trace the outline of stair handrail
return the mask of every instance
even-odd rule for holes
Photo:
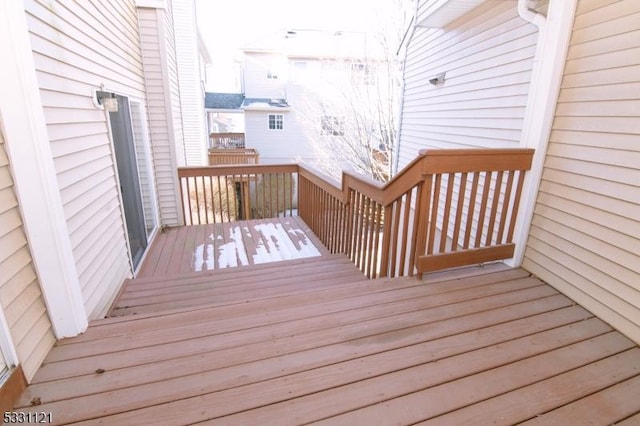
[[[350,172],[343,172],[340,184],[314,171],[308,166],[299,166],[299,177],[326,194],[324,200],[318,195],[314,205],[301,209],[300,215],[333,251],[344,251],[369,276],[413,275],[466,264],[487,262],[511,257],[514,249],[513,234],[525,173],[530,168],[534,149],[521,148],[489,149],[473,148],[469,149],[433,149],[420,151],[417,157],[388,182],[384,184]],[[332,220],[318,220],[317,216],[328,203],[334,203]],[[469,222],[462,224],[464,216],[474,218],[475,206],[478,202],[481,210],[477,215],[479,226]],[[449,236],[449,216],[454,198],[456,202],[453,230]],[[440,192],[446,182],[445,204],[440,206]],[[489,215],[487,235],[483,234],[487,214]],[[382,241],[377,241],[376,228],[382,233]],[[335,234],[347,232],[346,238]],[[448,251],[446,247],[449,239],[452,240]],[[462,191],[463,197],[453,195]],[[466,193],[469,183],[472,191]],[[367,218],[353,217],[365,214]],[[497,226],[498,234],[493,236]]]

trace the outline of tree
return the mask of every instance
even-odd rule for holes
[[[386,181],[390,179],[396,143],[397,120],[400,101],[401,79],[400,61],[396,58],[396,51],[400,42],[404,17],[404,11],[399,0],[393,9],[394,17],[385,16],[384,24],[371,33],[341,34],[346,43],[351,42],[350,37],[360,43],[360,52],[346,56],[321,59],[321,70],[319,78],[303,81],[305,96],[299,97],[296,111],[297,117],[312,145],[317,161],[314,165],[326,173],[336,177],[346,168],[380,181]]]

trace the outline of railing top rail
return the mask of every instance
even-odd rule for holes
[[[518,170],[526,170],[530,168],[534,150],[525,148],[499,149],[471,148],[473,149],[436,149],[422,150],[417,157],[390,181],[384,184],[350,172],[343,172],[341,184],[306,165],[290,164],[269,165],[263,164],[239,165],[217,165],[202,167],[183,167],[178,169],[179,177],[210,176],[257,173],[282,173],[299,172],[306,178],[315,182],[336,198],[346,201],[348,189],[357,191],[383,205],[388,205],[424,179],[425,175],[443,173]]]
[[[418,159],[422,165],[423,172],[431,174],[461,172],[478,172],[488,170],[498,171],[513,170],[527,170],[530,168],[534,150],[526,148],[494,149],[433,149],[420,151]]]
[[[257,150],[253,148],[236,148],[238,147],[231,148],[227,148],[211,147],[209,149],[209,153],[222,154],[258,154]]]
[[[294,173],[298,172],[298,164],[282,164],[278,165],[258,164],[252,164],[250,165],[224,165],[198,166],[182,167],[178,168],[178,176],[181,178],[185,177],[208,176],[216,176],[246,174],[259,173],[257,174],[280,173]]]
[[[210,137],[236,137],[240,136],[244,137],[244,133],[236,132],[227,132],[223,133],[210,133]]]

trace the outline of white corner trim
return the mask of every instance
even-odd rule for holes
[[[0,305],[0,347],[1,355],[9,368],[17,366],[20,362],[14,342],[11,334],[11,330],[5,316],[4,310]]]
[[[0,120],[6,141],[7,152],[12,168],[15,188],[34,264],[55,335],[59,338],[75,336],[87,329],[88,323],[59,190],[41,102],[24,9],[21,1],[0,2],[0,54],[5,60],[0,72]]]
[[[563,75],[578,0],[550,0],[547,18],[544,24],[536,17],[527,14],[527,21],[530,17],[534,24],[540,28],[527,104],[520,143],[521,147],[535,149],[532,166],[525,181],[522,198],[515,230],[515,239],[516,245],[514,258],[506,262],[511,266],[521,266],[532,221],[546,156],[547,149]]]
[[[185,160],[185,164],[179,164],[178,159],[178,149],[176,135],[175,117],[173,111],[172,92],[169,73],[174,69],[177,74],[177,57],[175,67],[169,67],[169,53],[167,45],[172,43],[175,51],[175,37],[170,37],[166,30],[164,21],[162,16],[157,12],[158,37],[161,65],[162,79],[162,83],[164,90],[165,114],[168,132],[171,169],[176,172],[172,174],[172,182],[174,190],[174,198],[176,211],[176,215],[179,224],[184,225],[185,221],[182,203],[180,183],[177,172],[178,167],[186,166],[186,153],[184,150],[184,134],[183,137],[183,145],[182,149]],[[148,78],[147,72],[148,68],[145,68],[145,79]],[[153,137],[150,142],[153,146]],[[160,226],[164,225],[161,219]]]

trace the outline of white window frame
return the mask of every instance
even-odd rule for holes
[[[271,130],[283,130],[284,126],[284,115],[282,114],[268,114],[268,129]]]

